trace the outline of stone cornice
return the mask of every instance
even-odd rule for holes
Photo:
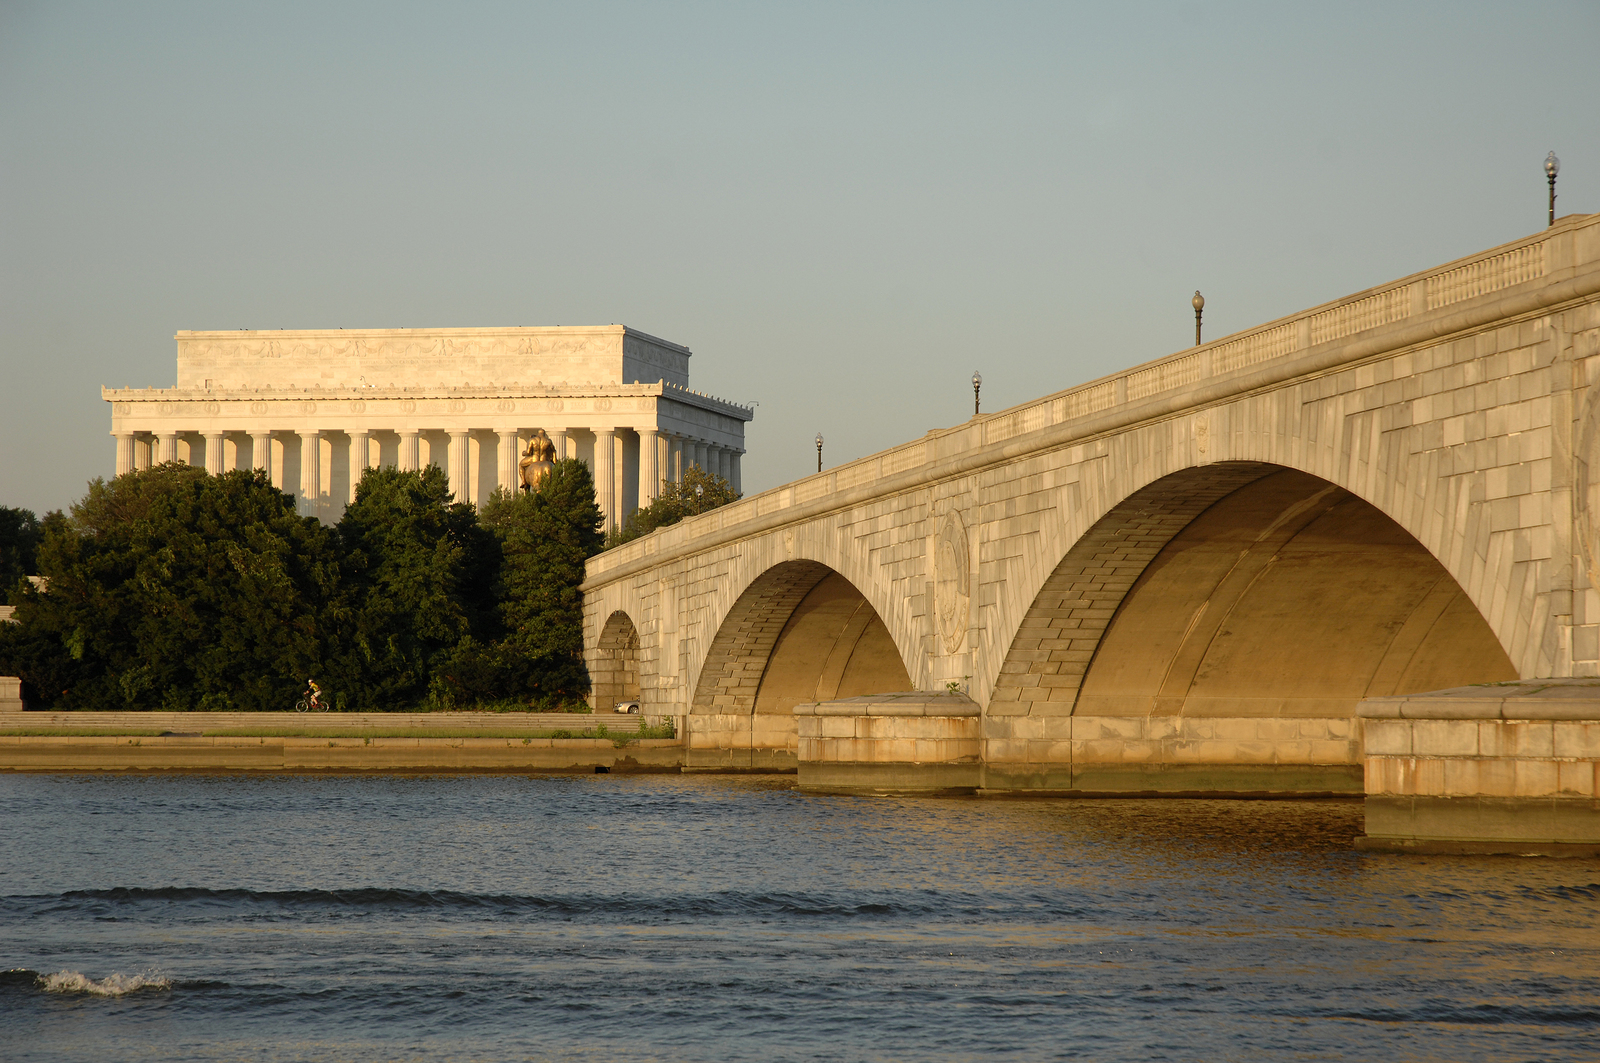
[[[414,387],[316,388],[205,389],[201,388],[102,388],[102,400],[128,406],[130,413],[135,405],[147,408],[151,404],[164,404],[175,408],[174,412],[200,412],[219,415],[224,405],[235,408],[241,403],[270,405],[256,413],[306,404],[369,402],[385,409],[398,402],[437,402],[466,403],[462,410],[481,409],[486,402],[545,401],[581,401],[593,399],[642,398],[664,399],[747,422],[753,419],[753,409],[662,381],[648,384],[533,386]]]

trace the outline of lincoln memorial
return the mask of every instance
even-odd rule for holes
[[[303,513],[337,521],[366,468],[389,464],[409,471],[431,463],[446,471],[456,501],[479,503],[498,487],[515,487],[520,449],[537,428],[548,432],[559,456],[584,459],[593,471],[608,530],[694,465],[722,476],[739,489],[745,425],[754,411],[688,388],[689,349],[620,325],[607,326],[425,329],[178,331],[177,380],[174,388],[102,388],[102,397],[111,404],[117,474],[164,461],[186,461],[216,473],[239,468],[268,469],[273,484],[296,495]]]

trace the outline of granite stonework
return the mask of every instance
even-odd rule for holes
[[[1363,702],[1360,711],[1365,753],[1366,834],[1358,843],[1362,848],[1427,852],[1600,855],[1600,679],[1555,679],[1468,687]]]
[[[881,624],[892,662],[859,648],[848,667],[868,678],[840,686],[852,696],[958,684],[979,708],[981,785],[986,792],[1358,792],[1363,763],[1356,708],[1365,700],[1489,681],[1600,674],[1600,247],[1600,215],[1568,216],[1534,235],[1012,408],[987,414],[687,520],[590,559],[585,585],[585,644],[592,668],[626,676],[644,711],[684,717],[692,757],[802,765],[794,695],[810,681],[824,703],[837,651],[821,646],[806,681],[787,646],[815,587],[836,573]],[[1343,608],[1358,621],[1335,631],[1318,619]],[[835,631],[857,623],[841,605]]]
[[[385,464],[412,470],[431,463],[446,471],[456,500],[480,503],[497,488],[515,489],[519,452],[537,427],[546,430],[561,457],[582,458],[594,469],[600,505],[611,527],[695,465],[740,485],[745,426],[754,411],[689,388],[689,349],[620,325],[589,327],[189,331],[177,332],[177,385],[172,388],[102,388],[102,398],[111,405],[117,474],[165,461],[187,461],[215,473],[238,468],[268,469],[274,484],[298,497],[302,511],[328,521],[338,519],[366,468]]]
[[[980,708],[965,695],[906,692],[795,705],[798,740],[798,782],[801,789],[822,792],[973,793],[980,787]]]

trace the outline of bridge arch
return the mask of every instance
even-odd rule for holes
[[[690,735],[714,749],[745,747],[770,761],[792,755],[797,745],[793,708],[796,703],[908,690],[913,686],[899,647],[876,608],[848,578],[818,561],[797,558],[775,564],[750,581],[722,618],[703,658],[691,703]]]
[[[990,710],[999,714],[1125,716],[1350,716],[1360,698],[1517,678],[1517,671],[1483,615],[1444,566],[1417,538],[1371,502],[1319,476],[1267,462],[1235,461],[1188,468],[1148,483],[1112,508],[1068,549],[1028,608],[996,677]]]
[[[624,610],[616,610],[610,614],[602,629],[589,665],[593,707],[598,711],[612,710],[619,703],[640,700],[641,692],[639,677],[639,634],[631,617]]]

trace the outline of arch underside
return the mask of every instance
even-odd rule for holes
[[[592,706],[597,711],[610,711],[620,703],[640,700],[639,661],[639,639],[636,627],[627,613],[619,610],[609,616],[597,641],[596,652],[590,665]]]
[[[1027,615],[997,679],[990,712],[1016,715],[1251,717],[1350,717],[1361,698],[1518,678],[1511,661],[1472,602],[1433,556],[1395,522],[1355,495],[1312,475],[1261,463],[1224,463],[1176,473],[1136,493],[1096,524],[1057,567]]]
[[[691,705],[690,762],[692,766],[792,767],[798,740],[793,708],[798,703],[909,690],[912,683],[900,653],[880,615],[848,579],[823,564],[808,560],[779,563],[756,579],[732,607],[708,650]]]

